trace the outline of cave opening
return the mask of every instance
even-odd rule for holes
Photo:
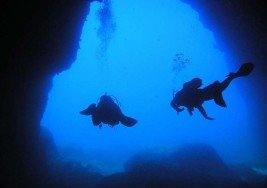
[[[169,104],[173,94],[173,90],[180,90],[183,83],[195,77],[201,77],[205,86],[216,80],[222,80],[232,70],[230,62],[226,62],[227,55],[216,48],[216,42],[212,32],[203,26],[197,12],[188,5],[179,1],[171,0],[150,2],[138,0],[130,0],[125,2],[107,1],[91,3],[90,12],[84,25],[77,58],[70,69],[54,76],[52,89],[49,94],[49,98],[41,125],[49,129],[53,135],[58,150],[63,160],[77,161],[85,165],[89,164],[98,168],[105,174],[123,171],[123,165],[127,159],[137,152],[143,150],[169,151],[178,146],[190,142],[197,142],[206,143],[213,146],[228,163],[246,161],[252,158],[254,145],[253,136],[250,130],[250,120],[248,114],[252,113],[239,91],[238,84],[242,79],[235,82],[223,93],[228,105],[227,109],[218,108],[212,101],[205,104],[208,113],[215,117],[215,121],[206,121],[196,110],[192,118],[187,112],[177,115],[171,108]],[[114,128],[104,126],[101,130],[93,126],[90,117],[80,116],[79,111],[96,102],[103,93],[114,95],[121,105],[124,112],[138,119],[138,124],[131,128],[119,125]]]

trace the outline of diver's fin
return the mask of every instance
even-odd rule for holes
[[[85,115],[92,115],[94,112],[96,108],[96,104],[92,103],[94,104],[92,104],[86,109],[79,112],[80,114]]]
[[[227,106],[224,100],[221,92],[217,94],[216,94],[214,98],[215,103],[220,106],[223,107],[227,107]]]
[[[254,68],[254,64],[250,62],[242,64],[238,71],[236,73],[236,77],[240,77],[249,75],[252,71]]]
[[[137,122],[137,120],[133,118],[125,116],[126,115],[122,115],[120,122],[124,125],[128,127],[130,127],[134,126]]]

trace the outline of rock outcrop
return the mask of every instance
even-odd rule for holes
[[[233,173],[221,159],[215,150],[211,146],[203,144],[188,144],[166,155],[166,153],[153,153],[146,152],[137,154],[128,161],[125,166],[125,173],[119,173],[103,178],[99,187],[103,188],[107,187],[111,188],[130,187],[145,187],[158,188],[162,187],[175,188],[179,187],[202,188],[223,188],[225,187],[234,188],[238,187],[243,188],[249,188],[250,186],[246,183],[240,180],[240,178]]]
[[[7,0],[0,3],[1,16],[0,21],[1,29],[0,34],[1,38],[0,73],[0,92],[1,106],[0,117],[1,129],[0,133],[1,143],[1,157],[0,166],[4,176],[1,180],[1,184],[9,185],[9,187],[36,187],[41,186],[46,177],[47,172],[46,165],[46,158],[42,150],[39,146],[39,123],[45,108],[49,90],[51,89],[52,77],[58,73],[69,68],[76,58],[76,54],[79,47],[79,41],[83,25],[89,10],[89,1],[83,0],[78,1],[68,0],[49,0],[28,2],[22,1],[9,1]]]

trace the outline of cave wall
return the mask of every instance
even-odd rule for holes
[[[217,1],[209,0],[181,0],[186,3],[187,3],[194,9],[198,12],[201,20],[204,25],[209,29],[213,31],[219,48],[225,50],[233,56],[237,60],[246,61],[251,60],[255,60],[255,63],[261,67],[258,70],[262,73],[266,73],[267,69],[267,64],[261,64],[267,57],[266,51],[267,47],[267,38],[266,34],[267,28],[267,16],[264,14],[267,9],[267,3],[262,0],[238,0],[234,1],[228,0],[215,0]]]
[[[75,1],[71,0],[46,0],[33,2],[17,1],[1,1],[0,6],[1,16],[0,20],[1,28],[1,34],[0,75],[0,88],[1,110],[0,114],[1,124],[1,159],[0,164],[4,177],[0,182],[10,185],[24,185],[36,183],[40,186],[41,182],[45,180],[45,175],[48,173],[45,165],[46,161],[44,152],[40,146],[38,138],[39,132],[39,123],[45,108],[49,90],[51,89],[53,75],[69,68],[71,64],[75,61],[77,51],[79,47],[79,41],[83,24],[89,11],[89,1],[83,0],[79,0]]]
[[[34,185],[39,186],[43,185],[49,172],[46,168],[46,160],[43,149],[39,145],[38,137],[40,120],[45,109],[48,93],[52,86],[52,79],[53,75],[69,68],[75,60],[83,24],[89,11],[89,0],[45,0],[32,2],[4,0],[0,2],[0,42],[2,46],[0,53],[0,99],[1,103],[0,120],[1,129],[0,134],[1,143],[0,164],[2,173],[0,182],[12,185]],[[267,67],[264,62],[266,58],[266,20],[263,14],[267,7],[263,0],[238,0],[234,1],[226,0],[183,0],[199,12],[201,18],[208,28],[214,31],[220,48],[227,48],[237,61],[255,60],[259,68],[257,70],[259,74],[258,78],[267,81],[265,75]],[[266,99],[264,91],[257,102],[264,104]],[[267,82],[261,82],[265,88]],[[262,105],[262,110],[266,106]]]

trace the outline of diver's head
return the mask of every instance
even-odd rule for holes
[[[100,101],[113,101],[111,97],[111,96],[104,94],[106,95],[102,95],[100,98]]]
[[[202,80],[199,78],[193,78],[193,79],[189,81],[184,83],[183,88],[184,89],[197,89],[202,86]]]
[[[202,80],[199,78],[195,78],[191,80],[192,86],[194,88],[198,88],[202,86]]]

